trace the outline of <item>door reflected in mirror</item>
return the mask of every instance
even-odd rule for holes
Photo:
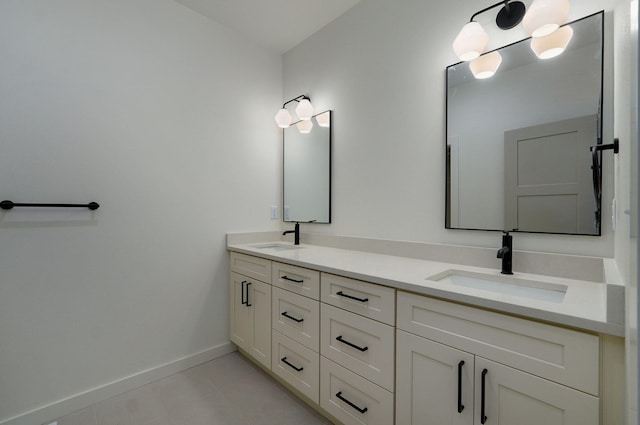
[[[304,133],[299,129],[298,122],[283,130],[283,184],[283,218],[285,222],[306,222],[331,223],[331,136],[332,112],[329,110],[316,115],[311,119],[312,127],[308,133]],[[309,124],[301,128],[306,132]]]
[[[482,80],[474,78],[466,62],[447,67],[447,129],[446,228],[457,229],[494,230],[516,229],[526,232],[600,235],[600,161],[594,161],[589,147],[601,143],[603,46],[603,12],[567,24],[573,31],[573,37],[563,54],[549,59],[539,59],[531,48],[531,38],[498,49],[503,60],[494,77]],[[597,162],[597,170],[592,170],[592,164]]]

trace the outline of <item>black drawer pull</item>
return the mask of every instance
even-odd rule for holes
[[[305,281],[303,280],[299,280],[291,278],[290,278],[287,276],[283,276],[281,277],[284,281],[285,280],[297,283],[302,283]]]
[[[337,338],[336,336],[336,340],[351,347],[356,349],[362,352],[364,352],[368,350],[368,347],[361,347],[354,344],[350,342],[343,339],[342,336],[338,336]]]
[[[341,391],[336,394],[337,399],[338,398],[348,404],[348,405],[362,414],[366,413],[369,409],[367,407],[361,408],[356,405],[342,396],[342,392]]]
[[[304,370],[304,367],[299,367],[299,368],[287,361],[287,357],[284,357],[280,360],[284,363],[293,369],[298,372],[300,372]]]
[[[367,298],[360,298],[345,294],[341,291],[340,291],[336,293],[336,295],[350,299],[358,301],[364,303],[369,301],[369,299]]]
[[[465,363],[464,361],[460,361],[458,364],[458,413],[462,413],[465,407],[462,403],[462,368]]]
[[[298,323],[300,323],[304,321],[304,318],[302,318],[298,319],[290,315],[286,312],[281,313],[281,315],[285,317]]]
[[[482,371],[481,380],[481,415],[480,413],[481,424],[485,424],[488,418],[487,419],[485,408],[486,385],[486,376],[489,370],[485,369]]]

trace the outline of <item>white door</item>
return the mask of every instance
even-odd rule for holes
[[[583,117],[509,131],[505,132],[505,229],[518,229],[522,231],[591,234],[597,233],[595,222],[595,204],[591,166],[592,161],[589,147],[596,144],[597,124],[597,115]]]
[[[474,424],[479,425],[599,425],[599,402],[598,398],[535,376],[485,359],[480,357],[476,357],[475,413]]]
[[[398,330],[397,335],[396,406],[396,425],[469,425],[473,423],[474,396],[473,391],[474,355]]]
[[[247,298],[247,302],[249,305],[249,331],[250,337],[246,351],[269,369],[271,366],[271,296],[271,285],[258,281],[253,280],[248,283]]]
[[[233,272],[232,271],[230,279],[230,337],[231,341],[241,348],[246,350],[248,346],[249,336],[249,308],[245,305],[244,301],[246,297],[246,286],[248,278]]]

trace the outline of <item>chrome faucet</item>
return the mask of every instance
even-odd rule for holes
[[[503,274],[512,275],[512,253],[513,249],[512,242],[512,237],[509,233],[509,231],[504,231],[502,239],[502,246],[497,252],[497,258],[502,259],[502,266],[501,273]]]
[[[290,233],[294,233],[294,243],[295,245],[299,245],[300,243],[300,226],[299,222],[296,222],[294,229],[294,230],[285,231],[284,230],[283,235],[286,235]]]

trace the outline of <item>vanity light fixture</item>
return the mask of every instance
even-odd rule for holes
[[[470,69],[476,79],[484,79],[492,77],[496,72],[502,62],[502,58],[498,51],[493,51],[483,55],[475,59],[469,63]]]
[[[568,25],[562,27],[550,34],[543,37],[536,37],[531,39],[531,48],[539,59],[547,59],[555,57],[563,53],[573,36],[573,29]]]
[[[291,114],[286,107],[290,102],[298,102],[298,105],[295,110],[299,119],[303,121],[310,121],[314,113],[314,109],[308,96],[304,95],[301,95],[284,103],[282,107],[275,116],[275,120],[279,128],[287,128],[292,124],[293,120]]]
[[[481,10],[473,14],[469,22],[465,24],[453,43],[453,48],[456,54],[461,61],[470,61],[480,56],[484,51],[488,43],[489,38],[486,32],[478,22],[473,20],[476,16],[499,6],[503,5],[496,18],[496,24],[500,29],[507,30],[515,27],[523,20],[526,10],[524,3],[520,1],[513,1],[505,0]]]

